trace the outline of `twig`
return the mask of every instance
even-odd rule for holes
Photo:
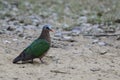
[[[94,36],[98,37],[111,36],[120,36],[120,34],[87,34],[83,36]]]
[[[69,73],[61,71],[55,70],[51,70],[50,72],[58,73],[65,74],[69,74]]]

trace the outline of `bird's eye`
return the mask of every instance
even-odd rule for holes
[[[44,25],[43,29],[45,29],[50,30],[51,28],[52,27],[48,25]]]
[[[49,30],[49,27],[47,27],[45,28]]]

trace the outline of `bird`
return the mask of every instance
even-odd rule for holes
[[[13,61],[14,64],[20,62],[18,61],[22,61],[22,63],[26,62],[27,61],[31,61],[29,62],[33,63],[33,59],[38,58],[40,59],[41,63],[45,63],[44,62],[42,59],[46,54],[50,48],[51,41],[50,34],[49,32],[52,31],[53,33],[53,28],[52,30],[51,25],[47,25],[49,24],[45,25],[44,25],[42,29],[42,31],[39,37],[33,41],[30,45],[21,52]]]

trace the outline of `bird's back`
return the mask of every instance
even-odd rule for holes
[[[33,43],[26,48],[23,52],[29,55],[31,55],[35,57],[39,57],[43,55],[44,53],[48,51],[50,47],[50,43],[49,43],[44,39],[36,39]]]

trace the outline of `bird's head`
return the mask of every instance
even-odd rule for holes
[[[50,25],[44,25],[43,27],[43,31],[44,30],[52,31],[53,33],[52,26]]]

